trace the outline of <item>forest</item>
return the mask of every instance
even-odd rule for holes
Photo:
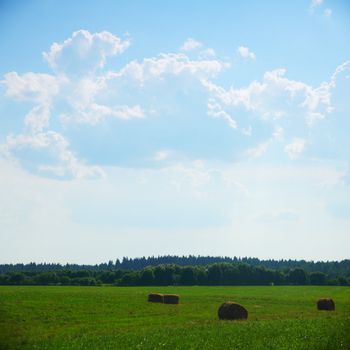
[[[38,272],[64,270],[89,270],[93,271],[118,270],[141,270],[150,266],[167,265],[174,264],[180,266],[205,266],[217,263],[222,263],[245,264],[258,267],[264,267],[268,269],[285,270],[297,268],[301,268],[308,272],[321,272],[333,276],[341,275],[350,277],[350,259],[339,261],[324,261],[288,260],[262,260],[257,258],[245,257],[229,257],[197,256],[191,255],[187,256],[165,255],[166,256],[132,258],[124,257],[120,260],[110,261],[103,263],[93,265],[81,264],[72,264],[38,263],[32,262],[28,264],[0,264],[0,273],[15,272]]]
[[[170,256],[156,257],[118,260],[98,265],[46,264],[32,264],[0,265],[0,285],[102,285],[106,284],[118,286],[144,286],[199,285],[317,285],[350,285],[350,260],[345,260],[338,262],[312,262],[292,260],[261,260],[254,258],[197,257],[191,256],[185,257]]]

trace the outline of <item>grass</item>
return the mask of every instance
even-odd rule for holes
[[[325,350],[350,349],[350,287],[317,287],[313,286],[297,287],[152,287],[100,287],[0,286],[0,349],[147,349],[246,349]],[[229,300],[236,301],[244,305],[249,311],[249,321],[219,321],[217,317],[218,306],[223,302]],[[149,292],[180,294],[180,305],[168,305],[146,302]],[[336,312],[316,311],[316,300],[321,297],[332,297],[336,304]]]

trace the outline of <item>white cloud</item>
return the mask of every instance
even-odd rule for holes
[[[1,83],[6,87],[5,95],[10,98],[21,101],[29,101],[37,104],[25,115],[24,122],[25,125],[31,133],[34,133],[42,131],[48,127],[51,113],[53,99],[60,94],[62,86],[68,83],[68,79],[64,77],[59,77],[47,74],[34,73],[30,72],[19,76],[16,72],[12,72],[5,74],[5,78]]]
[[[14,99],[34,102],[24,117],[24,132],[14,136],[10,135],[2,147],[8,155],[17,156],[21,160],[19,149],[44,150],[57,160],[49,164],[39,164],[40,171],[50,171],[55,173],[80,177],[99,173],[100,169],[88,166],[70,148],[69,142],[63,135],[69,124],[59,126],[59,133],[53,129],[58,125],[51,119],[61,115],[61,123],[76,122],[94,125],[112,118],[125,120],[145,118],[146,112],[154,109],[153,100],[150,108],[144,108],[139,104],[138,95],[147,100],[152,100],[151,91],[141,84],[150,79],[159,79],[167,83],[168,75],[183,75],[182,84],[189,76],[199,80],[209,96],[207,103],[207,114],[212,117],[223,119],[231,129],[239,129],[243,135],[252,135],[253,120],[243,120],[246,116],[241,113],[243,109],[260,118],[259,122],[271,122],[274,129],[269,140],[245,152],[249,157],[259,157],[266,153],[270,143],[284,140],[284,130],[288,131],[286,119],[303,116],[307,124],[311,125],[332,112],[331,91],[336,85],[338,75],[349,69],[350,61],[345,62],[336,69],[329,82],[324,82],[317,87],[313,87],[301,81],[287,79],[285,69],[278,69],[266,72],[260,81],[253,81],[246,86],[239,88],[233,87],[225,88],[210,81],[230,65],[218,59],[199,58],[191,59],[184,53],[173,53],[163,54],[138,61],[132,61],[116,72],[85,71],[84,74],[73,76],[61,74],[70,64],[85,61],[90,68],[103,67],[107,57],[123,52],[129,44],[106,32],[91,34],[86,31],[79,31],[61,44],[54,44],[45,56],[51,67],[55,68],[55,75],[28,73],[21,75],[15,72],[7,73],[1,82],[5,87],[6,96]],[[303,152],[306,141],[297,139],[285,147],[286,152],[293,160]],[[154,155],[154,160],[165,160],[169,155],[162,150]],[[253,53],[243,47],[243,55],[252,58]],[[134,90],[128,88],[132,85],[135,89],[135,82],[140,84],[137,88],[141,87],[134,96]],[[22,158],[23,164],[32,162],[29,158]],[[126,94],[122,91],[126,86],[130,93]],[[208,51],[208,57],[216,53]],[[111,79],[116,79],[113,87]],[[236,114],[235,107],[241,109]],[[168,147],[162,144],[159,148]],[[259,132],[259,127],[253,129]],[[68,59],[71,54],[72,60]]]
[[[208,115],[217,118],[221,118],[225,120],[229,126],[231,128],[235,129],[237,128],[237,124],[235,120],[225,111],[222,109],[221,105],[216,102],[215,100],[211,99],[208,103],[207,108],[208,106]]]
[[[16,72],[10,72],[4,75],[5,79],[0,82],[5,85],[6,89],[5,95],[8,97],[19,100],[27,100],[40,103],[48,103],[51,99],[51,98],[59,93],[59,89],[60,79],[54,76],[47,74],[42,74],[29,72],[19,76]]]
[[[85,178],[89,178],[104,177],[104,172],[99,166],[90,166],[86,165],[76,157],[69,147],[69,142],[60,134],[54,131],[48,131],[31,134],[20,134],[16,136],[8,135],[5,146],[5,153],[9,154],[14,151],[23,149],[46,150],[49,155],[53,155],[53,158],[49,164],[39,164],[38,169],[39,171],[52,173],[57,176],[62,177]]]
[[[199,57],[202,58],[215,57],[216,55],[215,50],[212,48],[208,48],[206,49],[201,51]]]
[[[273,134],[273,139],[277,140],[278,141],[283,141],[284,137],[284,129],[282,127],[276,126],[278,127],[275,127]]]
[[[260,157],[265,154],[268,148],[270,141],[265,142],[259,144],[259,145],[253,148],[247,150],[245,153],[248,157],[256,158]]]
[[[285,151],[288,155],[290,159],[296,159],[304,152],[306,141],[302,139],[298,138],[295,138],[291,143],[286,145],[285,147]]]
[[[184,43],[181,48],[182,51],[190,51],[202,47],[202,43],[199,42],[192,38],[188,38]]]
[[[178,75],[185,73],[203,78],[210,76],[215,76],[223,70],[228,67],[228,65],[217,60],[210,60],[206,59],[198,60],[190,60],[189,57],[184,54],[178,54],[170,53],[168,54],[160,54],[159,56],[151,58],[145,58],[142,62],[134,61],[129,63],[119,72],[109,74],[110,78],[125,76],[130,77],[142,83],[148,79],[159,78],[167,74]]]
[[[346,72],[350,73],[350,60],[349,60],[347,61],[346,61],[337,67],[335,71],[332,75],[329,83],[327,84],[331,87],[329,88],[335,88],[338,76],[344,72]],[[349,78],[350,76],[350,75],[346,77]]]
[[[331,89],[332,85],[329,83],[323,83],[318,87],[315,88],[300,81],[291,80],[285,77],[286,69],[277,69],[265,73],[261,82],[255,81],[251,82],[247,87],[237,89],[233,88],[226,89],[213,83],[206,79],[202,79],[202,83],[209,93],[210,97],[216,99],[227,106],[236,107],[243,107],[248,111],[256,113],[264,120],[276,120],[284,117],[289,114],[294,116],[298,110],[298,114],[304,115],[305,120],[309,125],[316,120],[321,119],[333,110],[331,103]]]
[[[238,48],[237,51],[241,57],[245,58],[249,58],[255,60],[256,58],[256,57],[255,53],[251,52],[249,48],[247,47],[242,46]]]
[[[73,33],[71,38],[66,39],[62,44],[56,43],[52,44],[49,52],[44,52],[43,57],[54,70],[66,72],[73,72],[89,70],[97,68],[102,68],[105,64],[107,56],[112,56],[123,53],[129,46],[130,42],[127,40],[123,40],[107,31],[92,34],[86,30],[80,30]]]
[[[111,107],[94,103],[90,104],[84,109],[79,109],[75,110],[72,114],[67,114],[65,113],[60,115],[60,118],[63,123],[73,122],[84,123],[92,125],[95,125],[103,121],[108,117],[112,117],[123,120],[140,119],[144,118],[145,115],[143,110],[139,105],[131,106],[123,105],[121,106]]]
[[[50,109],[49,105],[45,104],[40,104],[42,105],[35,106],[25,117],[25,122],[24,120],[25,125],[29,128],[31,132],[37,133],[42,131],[49,126],[50,110]]]
[[[93,103],[96,96],[100,93],[104,92],[107,88],[106,82],[104,77],[93,77],[89,76],[89,77],[84,76],[83,78],[78,80],[74,80],[71,85],[69,90],[67,94],[67,98],[72,106],[76,109],[81,109],[86,108]]]
[[[87,123],[91,125],[95,125],[109,118],[116,118],[125,120],[145,118],[144,109],[137,103],[124,104],[122,99],[118,97],[118,91],[113,91],[108,84],[111,78],[125,77],[127,84],[129,78],[142,82],[147,79],[156,78],[163,78],[166,74],[174,75],[187,74],[199,78],[214,76],[223,70],[228,65],[217,60],[211,59],[202,59],[192,60],[184,54],[161,54],[157,57],[147,58],[140,62],[134,61],[127,64],[119,72],[103,73],[99,74],[96,68],[103,68],[106,62],[107,57],[122,53],[130,44],[128,40],[122,40],[109,32],[93,33],[83,29],[73,33],[71,37],[61,43],[54,43],[48,52],[43,53],[44,58],[55,73],[54,75],[46,74],[28,73],[21,75],[15,72],[7,73],[1,82],[5,87],[6,96],[18,100],[27,100],[36,103],[24,117],[25,132],[14,135],[9,135],[6,142],[1,146],[2,152],[9,157],[17,158],[24,165],[23,153],[19,150],[30,149],[29,154],[33,155],[31,169],[37,168],[43,172],[52,172],[59,176],[73,176],[77,177],[90,176],[96,173],[100,173],[100,169],[84,165],[70,149],[69,143],[64,136],[49,127],[51,115],[60,117],[60,121],[68,127],[67,122]],[[39,151],[49,153],[49,164],[33,164],[37,161],[34,153]],[[202,47],[200,43],[190,40],[186,44],[186,49]],[[221,116],[233,127],[235,122],[227,115],[222,112]],[[215,54],[213,50],[207,50],[205,55],[210,56]],[[31,163],[30,157],[26,151],[26,164]],[[119,103],[111,105],[111,101],[116,96]],[[53,129],[56,123],[51,123]]]
[[[157,151],[154,155],[153,159],[156,161],[162,161],[166,160],[171,156],[172,152],[168,150],[159,150],[161,151]]]

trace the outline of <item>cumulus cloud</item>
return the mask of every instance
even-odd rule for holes
[[[1,82],[5,87],[5,96],[20,101],[27,101],[32,102],[35,106],[24,116],[24,125],[30,133],[42,132],[41,131],[48,127],[51,113],[53,99],[59,95],[61,88],[61,86],[67,83],[67,79],[63,77],[59,77],[47,74],[35,73],[31,72],[20,75],[14,71],[6,74]]]
[[[107,87],[106,82],[104,77],[93,77],[89,76],[89,77],[84,76],[81,79],[75,80],[71,83],[69,90],[68,89],[67,99],[72,106],[76,109],[80,109],[85,108],[89,105],[93,103],[95,98],[98,94],[106,91]]]
[[[36,106],[27,114],[26,114],[24,123],[30,130],[30,131],[35,133],[43,131],[44,129],[48,127],[49,123],[50,113],[50,106],[46,104],[42,104],[37,106]]]
[[[16,72],[10,72],[4,75],[5,79],[0,82],[5,86],[6,90],[5,95],[8,97],[18,100],[27,100],[40,103],[46,103],[50,101],[52,97],[58,94],[60,85],[60,79],[52,75],[47,74],[33,73],[31,72],[20,75]]]
[[[112,71],[108,72],[97,69],[105,66],[107,58],[124,52],[131,43],[127,40],[123,40],[109,32],[91,33],[86,30],[80,30],[73,33],[71,37],[60,43],[53,43],[48,51],[43,53],[44,58],[55,74],[44,74],[31,72],[20,75],[15,72],[7,73],[1,82],[5,87],[5,92],[7,97],[18,100],[29,101],[34,104],[24,117],[25,133],[9,136],[6,143],[1,146],[7,155],[21,157],[18,151],[26,149],[34,151],[44,150],[57,156],[57,164],[39,164],[40,171],[52,172],[57,175],[69,173],[73,176],[89,175],[91,167],[84,166],[70,149],[69,142],[59,133],[52,129],[58,125],[54,122],[50,123],[50,118],[59,116],[59,120],[66,129],[71,122],[95,125],[110,118],[115,118],[125,120],[145,118],[145,109],[128,98],[128,103],[123,103],[123,99],[118,97],[119,89],[112,89],[109,84],[111,80],[122,78],[127,85],[134,81],[141,85],[148,79],[163,79],[168,75],[179,75],[184,74],[199,79],[215,76],[229,65],[216,59],[206,58],[215,56],[214,49],[208,49],[201,52],[199,59],[190,59],[185,53],[168,53],[138,61],[131,61],[118,71]],[[211,115],[225,119],[231,127],[235,127],[235,122],[225,111],[213,110]],[[200,48],[202,44],[190,38],[185,43],[183,47],[184,51]],[[111,103],[116,96],[117,102]]]
[[[288,155],[290,159],[296,159],[304,152],[306,141],[300,138],[295,138],[291,143],[286,145],[284,149],[285,151]]]
[[[243,87],[224,87],[215,82],[215,78],[230,65],[214,57],[215,53],[212,49],[201,49],[196,59],[191,58],[185,53],[162,53],[157,56],[131,61],[117,71],[97,70],[104,67],[108,57],[122,53],[130,44],[128,40],[123,40],[107,31],[93,34],[82,29],[60,44],[54,43],[44,56],[50,67],[54,70],[53,74],[30,73],[20,74],[13,72],[6,73],[1,83],[5,88],[6,96],[15,100],[28,101],[33,104],[24,115],[23,132],[16,135],[10,135],[1,147],[7,155],[15,155],[21,158],[20,150],[25,150],[22,154],[23,163],[28,162],[26,150],[45,151],[53,159],[47,164],[37,164],[40,171],[51,172],[57,175],[82,177],[101,174],[100,169],[88,166],[75,153],[64,134],[70,123],[85,123],[93,126],[113,118],[124,120],[135,120],[145,118],[147,113],[155,109],[152,101],[149,107],[141,106],[139,96],[145,101],[152,100],[154,90],[148,90],[149,86],[158,89],[157,79],[162,82],[162,87],[169,83],[168,78],[175,82],[174,76],[182,76],[178,80],[181,84],[194,81],[197,90],[199,83],[204,89],[199,94],[207,93],[207,98],[203,101],[206,105],[208,117],[221,118],[231,129],[238,129],[240,134],[251,137],[252,131],[261,130],[255,127],[254,118],[259,118],[259,123],[271,123],[270,139],[246,150],[245,154],[250,157],[260,157],[267,152],[270,144],[275,141],[284,142],[291,118],[298,118],[310,126],[332,113],[331,92],[336,87],[339,74],[349,71],[350,61],[345,62],[337,68],[329,81],[314,87],[303,82],[287,78],[285,69],[277,69],[266,72],[260,80],[255,80]],[[296,159],[304,150],[306,141],[302,139],[295,139],[283,148],[291,159]],[[161,148],[167,146],[162,144],[151,160],[166,160],[169,154]],[[255,54],[245,47],[240,47],[238,52],[245,58],[255,59]],[[190,38],[184,51],[201,47],[203,45]],[[33,159],[39,160],[35,153]],[[76,75],[72,74],[76,66]],[[245,116],[252,120],[244,120]]]
[[[241,57],[245,58],[249,58],[255,60],[256,58],[256,57],[255,53],[251,52],[249,48],[248,47],[240,46],[237,50],[237,51]]]
[[[200,48],[202,47],[202,43],[199,42],[192,38],[188,38],[184,43],[181,48],[182,51],[189,51]]]
[[[253,81],[246,87],[236,89],[232,87],[226,89],[206,79],[202,79],[202,84],[207,90],[210,96],[216,99],[227,106],[236,107],[242,107],[249,111],[260,115],[263,120],[274,120],[282,118],[288,113],[293,113],[297,110],[304,112],[305,121],[310,124],[324,117],[333,110],[331,104],[331,83],[323,83],[318,87],[315,88],[300,81],[291,80],[285,77],[286,69],[277,69],[265,73],[261,82],[257,81]]]
[[[86,30],[80,30],[73,33],[71,37],[67,39],[62,43],[54,43],[48,52],[44,52],[43,55],[44,59],[48,62],[49,66],[55,70],[66,72],[79,72],[87,70],[93,70],[97,68],[101,68],[105,65],[107,57],[120,54],[126,50],[130,44],[129,40],[123,40],[107,31],[92,34]]]
[[[141,62],[133,61],[128,64],[119,72],[109,74],[111,78],[124,76],[132,78],[142,83],[148,79],[159,78],[167,74],[178,75],[185,73],[195,76],[202,77],[215,76],[229,66],[228,65],[218,60],[210,60],[206,59],[198,60],[191,60],[187,55],[179,53],[178,54],[172,53],[167,54],[160,54],[159,56],[151,58],[146,58]]]
[[[127,120],[144,118],[145,114],[141,107],[138,105],[133,106],[121,105],[123,106],[109,107],[109,106],[93,103],[85,109],[77,110],[72,115],[66,114],[60,114],[61,121],[65,123],[70,122],[87,123],[85,124],[95,125],[103,121],[108,117],[111,117],[124,120]]]
[[[11,135],[7,137],[6,148],[7,154],[11,154],[9,151],[15,152],[25,148],[46,151],[48,156],[50,156],[47,164],[38,164],[37,169],[38,171],[48,172],[60,177],[89,178],[104,177],[104,172],[99,166],[88,166],[78,159],[70,149],[69,142],[59,133],[52,131],[46,131],[33,134],[21,134],[14,136]]]

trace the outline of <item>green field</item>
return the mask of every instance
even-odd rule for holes
[[[350,349],[350,287],[317,287],[313,286],[297,287],[286,286],[260,287],[81,287],[38,286],[0,286],[0,349],[207,349],[307,349],[324,350]],[[236,301],[244,305],[249,311],[249,321],[219,321],[217,317],[217,308],[223,301]],[[175,293],[181,295],[181,304],[175,305],[155,304],[146,302],[148,292]],[[320,297],[332,297],[336,304],[336,312],[317,311],[315,302]]]

